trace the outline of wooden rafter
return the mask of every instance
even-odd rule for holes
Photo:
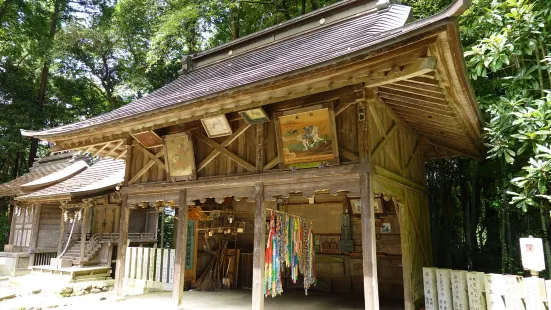
[[[116,144],[115,147],[110,150],[105,156],[105,157],[109,157],[118,149],[124,144],[125,140],[120,140],[119,143]]]
[[[339,147],[339,154],[353,162],[359,162],[360,159],[358,155],[342,147]]]
[[[354,101],[350,101],[350,102],[343,103],[341,104],[336,108],[334,113],[335,117],[337,116],[343,112],[347,109],[352,105],[356,103]]]
[[[101,154],[107,147],[111,145],[112,142],[111,141],[106,143],[101,147],[100,148],[100,149],[94,152],[93,156],[101,156]]]
[[[224,141],[220,144],[220,147],[225,148],[228,146],[233,142],[247,130],[251,125],[247,123],[242,124],[237,130]],[[221,154],[221,151],[215,148],[199,165],[197,168],[197,172],[201,171],[203,169],[213,160],[219,155]]]
[[[419,76],[434,71],[436,67],[436,59],[433,57],[422,57],[417,60],[411,63],[400,68],[396,67],[387,72],[373,73],[364,78],[358,78],[361,80],[357,82],[365,82],[368,88],[376,87]]]
[[[251,172],[255,172],[256,171],[256,167],[250,164],[238,156],[228,150],[224,147],[197,131],[194,131],[193,134],[202,141],[214,149],[219,151],[222,154],[226,156],[239,165]]]
[[[278,164],[279,164],[279,157],[276,157],[273,159],[265,165],[264,164],[263,171],[265,171],[270,170]]]

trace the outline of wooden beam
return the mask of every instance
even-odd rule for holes
[[[273,159],[265,165],[264,164],[263,171],[267,171],[271,169],[276,166],[279,162],[279,157],[276,157]]]
[[[385,111],[386,115],[390,116],[399,127],[410,135],[413,136],[418,139],[419,138],[419,134],[411,128],[411,127],[401,116],[396,113],[396,111],[391,108],[383,99],[379,97],[377,93],[375,93],[374,101],[378,104],[378,106],[383,108]]]
[[[420,149],[420,144],[419,141],[416,145],[405,166],[405,170],[408,170],[410,166],[410,165],[413,161],[413,160],[417,155],[417,154]]]
[[[115,153],[118,148],[122,146],[125,142],[124,138],[119,141],[120,142],[116,144],[104,157],[108,157],[112,155],[114,153]]]
[[[392,137],[396,131],[397,127],[395,123],[391,126],[391,128],[386,132],[386,136],[385,136],[378,142],[376,146],[373,150],[371,154],[371,157],[376,157],[384,148],[388,142],[388,139]]]
[[[120,153],[116,158],[116,159],[120,159],[124,157],[125,157],[126,154],[128,153],[128,150],[126,149]],[[125,158],[125,160],[131,160],[131,158]],[[131,156],[126,156],[126,157],[130,157]]]
[[[383,138],[384,140],[382,144],[384,147],[388,147],[389,151],[388,153],[393,163],[400,173],[400,174],[404,174],[403,173],[402,167],[394,151],[389,147],[388,142],[389,140],[390,142],[390,137],[386,132],[376,112],[375,108],[373,104],[373,100],[371,100],[367,102],[368,107],[371,112],[375,124],[379,131],[383,134]],[[396,124],[393,122],[391,129],[389,131],[396,127]]]
[[[370,128],[369,129],[368,107],[366,101],[357,103],[358,115],[358,141],[360,168],[362,171],[360,174],[360,199],[363,211],[361,215],[362,231],[362,247],[364,294],[365,309],[368,309],[379,310],[376,248],[375,237],[375,226],[374,211],[371,204],[372,200],[371,175],[371,142],[369,138]],[[368,94],[364,90],[364,98],[368,97],[372,98],[376,95],[373,93]]]
[[[336,108],[334,113],[335,117],[342,113],[343,112],[347,109],[352,105],[356,103],[355,101],[349,101],[351,102],[342,103]]]
[[[95,151],[93,155],[91,156],[101,156],[101,152],[102,152],[112,143],[111,141],[106,143],[99,149],[100,150]]]
[[[228,157],[239,165],[251,172],[255,172],[256,171],[256,167],[250,164],[233,153],[229,151],[220,145],[204,135],[197,131],[196,132],[195,130],[194,135],[211,147],[217,150],[222,154]]]
[[[397,70],[391,70],[383,76],[378,76],[374,75],[363,78],[358,78],[361,79],[357,82],[365,82],[367,88],[376,87],[391,83],[398,81],[404,80],[418,76],[422,75],[429,72],[434,71],[436,67],[436,59],[433,57],[422,57],[410,64],[406,65],[402,68]]]
[[[405,98],[390,98],[393,96],[388,96],[385,94],[381,94],[381,98],[383,98],[387,104],[394,106],[392,107],[411,109],[418,114],[425,114],[432,113],[436,114],[450,117],[455,118],[455,116],[451,110],[444,107],[438,106],[433,105],[421,104],[413,100],[411,101]]]
[[[379,97],[385,97],[389,99],[392,99],[405,102],[412,102],[420,106],[432,106],[436,108],[440,108],[452,112],[452,110],[446,101],[440,99],[436,99],[419,95],[410,94],[402,92],[398,92],[388,88],[380,87],[378,93]]]
[[[172,296],[174,305],[177,307],[182,307],[182,299],[184,291],[185,276],[186,254],[187,247],[186,245],[187,241],[188,215],[186,201],[186,189],[182,189],[179,194],[178,211],[178,221],[176,230],[177,234],[176,239],[176,250],[174,266],[174,277],[173,292]]]
[[[251,125],[247,123],[244,123],[231,135],[224,141],[219,145],[224,148],[228,146],[232,143],[248,129]],[[213,152],[206,157],[199,165],[197,168],[197,172],[201,171],[203,169],[222,152],[215,148]]]
[[[387,86],[392,85],[398,85],[402,87],[417,91],[417,93],[422,92],[427,93],[431,93],[442,94],[442,90],[439,86],[423,84],[414,82],[411,80],[404,80],[402,81],[398,81],[392,84],[388,84]]]
[[[427,142],[429,144],[447,151],[454,153],[458,155],[469,157],[475,159],[482,159],[483,155],[477,152],[476,153],[478,154],[474,155],[470,154],[469,153],[449,146],[445,146],[440,143],[437,143],[430,139],[428,139]]]
[[[339,147],[339,154],[350,160],[354,162],[359,162],[359,156],[355,154],[354,153],[349,151],[342,147]]]
[[[421,100],[433,99],[438,100],[443,100],[445,103],[446,97],[440,92],[432,92],[417,88],[412,88],[399,85],[400,81],[399,82],[383,85],[385,86],[381,86],[380,91],[384,91],[386,90],[390,93],[392,93],[403,96],[412,96],[417,97],[417,96],[421,97]]]
[[[255,209],[254,232],[253,270],[252,293],[252,309],[259,310],[264,310],[264,283],[265,271],[264,267],[265,263],[265,233],[266,219],[264,205],[264,188],[262,182],[257,182],[255,186]]]
[[[134,144],[134,146],[141,150],[144,154],[152,160],[158,165],[162,168],[168,173],[168,168],[164,162],[159,159],[161,157],[157,156],[158,154],[162,151],[159,151],[159,153],[155,154],[154,154],[142,146],[141,144],[137,143],[138,144]],[[164,154],[164,150],[162,150],[163,154]]]
[[[132,178],[128,183],[128,185],[134,184],[140,177],[144,174],[155,164],[157,159],[164,155],[164,149],[161,149],[155,156],[154,154],[154,158],[149,160]]]
[[[126,258],[126,253],[128,245],[128,233],[129,225],[130,209],[128,205],[128,194],[123,194],[122,199],[121,212],[119,230],[119,238],[117,250],[116,268],[115,273],[115,295],[117,300],[122,299],[123,295],[123,288],[125,268]]]

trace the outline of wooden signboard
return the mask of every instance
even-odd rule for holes
[[[451,288],[451,269],[436,269],[436,276],[437,286],[438,300],[439,310],[453,310],[453,304]]]
[[[217,116],[201,119],[204,128],[209,138],[214,138],[231,135],[232,131],[231,127],[225,115],[217,115]]]
[[[486,298],[487,310],[504,310],[506,309],[504,301],[502,297],[505,292],[505,282],[502,275],[496,274],[486,274],[484,277],[485,282]]]
[[[524,293],[525,295],[526,310],[545,310],[546,308],[543,301],[546,297],[545,288],[545,280],[540,278],[535,277],[523,278]]]
[[[169,175],[172,181],[185,180],[192,180],[196,178],[196,170],[194,153],[193,142],[191,138],[191,134],[187,132],[165,136],[165,163],[167,163]]]
[[[522,276],[506,275],[502,277],[503,279],[505,287],[505,304],[507,310],[525,310],[523,302],[521,299],[523,294],[523,288],[522,286],[523,280]]]
[[[480,272],[467,272],[467,283],[469,300],[470,310],[486,310],[486,304],[485,299],[483,294],[484,286],[484,273]]]
[[[136,266],[136,279],[142,279],[142,274],[143,256],[143,248],[136,248],[137,253]]]
[[[169,249],[163,249],[163,256],[162,275],[162,282],[167,283],[168,281],[168,271],[169,253]]]
[[[174,281],[174,271],[175,253],[175,249],[170,249],[169,260],[169,265],[168,272],[169,270],[168,279],[168,283],[173,283]]]
[[[436,268],[423,267],[423,280],[424,284],[425,304],[425,310],[438,310],[438,300],[436,280]]]
[[[156,249],[156,258],[155,277],[155,281],[157,282],[161,282],[161,278],[162,262],[162,253],[163,249]]]
[[[307,168],[339,164],[338,143],[332,102],[306,108],[278,113],[274,114],[276,134],[280,164],[280,168],[287,169],[292,169]]]
[[[262,107],[258,107],[253,109],[239,112],[240,116],[249,124],[258,124],[262,123],[269,122],[269,119],[266,113]]]
[[[133,138],[146,148],[150,148],[162,146],[163,144],[163,140],[153,131],[144,131],[146,132],[134,133],[136,134],[131,134]]]
[[[150,249],[148,249],[149,257],[148,268],[148,280],[150,281],[154,281],[155,271],[155,259],[156,249],[154,248]]]
[[[469,308],[467,288],[466,278],[468,272],[459,270],[451,270],[452,286],[452,290],[454,310],[468,310]]]

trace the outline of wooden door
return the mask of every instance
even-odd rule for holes
[[[117,206],[95,206],[94,209],[94,214],[92,234],[104,234],[111,233],[115,232],[115,224],[116,218]]]

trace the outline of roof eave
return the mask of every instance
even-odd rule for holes
[[[389,39],[378,43],[363,50],[334,59],[328,62],[304,69],[305,70],[313,70],[330,65],[343,60],[356,57],[362,54],[366,54],[400,42],[406,39],[426,33],[448,24],[456,22],[456,17],[462,14],[465,10],[469,8],[472,2],[471,0],[458,0],[452,4],[442,12],[429,18],[421,20],[406,25],[394,32],[400,32],[400,34],[393,36]],[[21,130],[22,135],[28,137],[32,137],[46,141],[56,140],[51,138],[63,136],[74,135],[78,133],[87,131],[100,125],[96,125],[88,127],[76,129],[66,132],[50,134],[41,134],[42,131],[35,131]],[[159,112],[170,110],[178,108],[183,104],[196,102],[211,98],[223,96],[227,91],[226,91],[202,97],[196,98],[190,101],[181,102],[155,111]],[[121,119],[117,119],[102,123],[101,126],[106,126],[126,120],[141,117],[152,112],[150,111],[134,115]],[[282,78],[279,76],[269,80],[258,81],[262,83],[272,82]],[[247,88],[259,83],[252,83],[254,84],[245,85],[239,88]],[[466,80],[468,80],[464,71],[462,74]]]

